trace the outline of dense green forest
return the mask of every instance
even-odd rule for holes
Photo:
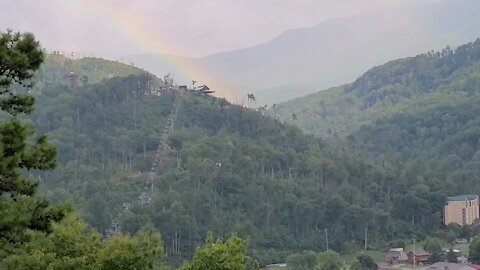
[[[48,200],[38,194],[39,182],[34,178],[42,172],[55,169],[57,165],[57,149],[44,134],[37,135],[34,126],[26,121],[34,108],[35,100],[32,94],[34,73],[40,66],[45,58],[39,43],[31,33],[17,33],[10,30],[0,33],[0,108],[2,115],[0,131],[0,268],[16,270],[49,269],[53,270],[68,269],[128,270],[141,269],[170,269],[163,259],[164,249],[160,233],[149,224],[145,224],[133,234],[122,234],[117,231],[108,237],[104,237],[93,228],[85,224],[64,201],[57,205],[51,206]],[[259,265],[246,256],[247,241],[232,234],[227,240],[215,239],[209,232],[203,247],[197,246],[191,262],[184,262],[181,269],[230,269],[237,270],[244,269],[248,265],[252,267]],[[142,87],[142,82],[153,82],[152,77],[144,74],[137,78],[135,86],[128,86],[135,90],[131,94],[139,94],[141,90],[149,89],[154,84],[148,84],[147,88]],[[49,123],[51,128],[59,123]],[[115,99],[115,94],[107,97]],[[127,168],[125,160],[122,164]],[[113,85],[119,85],[117,80]],[[76,89],[70,89],[72,94]]]
[[[355,132],[363,125],[368,125],[379,119],[425,106],[433,106],[448,103],[452,100],[465,99],[478,94],[480,74],[480,40],[460,46],[454,50],[448,47],[438,52],[433,51],[413,57],[391,61],[383,65],[371,69],[361,76],[353,83],[319,92],[314,94],[277,105],[271,109],[271,113],[283,120],[293,123],[307,132],[324,138],[331,137],[344,137]]]
[[[329,246],[338,252],[351,252],[360,248],[366,230],[371,234],[369,245],[384,248],[391,241],[417,237],[421,239],[426,232],[438,231],[441,227],[441,211],[445,197],[452,191],[461,192],[472,191],[456,183],[457,175],[428,173],[416,162],[403,164],[393,149],[361,150],[369,145],[377,145],[368,129],[363,129],[344,140],[337,137],[337,144],[332,145],[265,115],[261,112],[233,105],[222,99],[188,94],[181,100],[174,135],[169,138],[162,165],[156,178],[150,204],[142,207],[138,198],[141,193],[150,189],[148,175],[162,132],[179,92],[175,91],[164,92],[161,96],[151,95],[151,88],[159,81],[147,73],[111,79],[62,92],[46,89],[37,98],[37,109],[30,117],[40,133],[47,133],[58,148],[59,165],[56,170],[37,174],[43,191],[52,203],[71,202],[88,223],[101,232],[109,229],[114,219],[123,233],[134,233],[149,223],[161,232],[165,243],[165,252],[170,261],[178,263],[191,256],[209,230],[223,236],[233,232],[250,239],[250,254],[264,263],[284,261],[288,254],[305,249],[322,250],[326,247],[325,230],[329,233]],[[341,88],[343,95],[354,95],[362,104],[365,114],[374,115],[375,106],[388,106],[380,100],[375,100],[365,85],[374,85],[378,77],[395,81],[395,77],[383,69],[376,68],[352,85]],[[407,107],[407,96],[416,95],[415,102],[430,104],[433,98],[443,99],[438,93],[454,96],[447,101],[468,99],[469,93],[445,90],[428,95],[410,86],[408,95],[398,90],[399,106]],[[455,55],[447,49],[440,55],[435,53],[419,56],[422,60],[437,60]],[[392,62],[407,70],[409,59]],[[396,135],[385,134],[384,139],[393,141],[403,133],[392,132]],[[462,68],[461,78],[473,76]],[[130,209],[124,209],[124,203],[134,203]],[[469,44],[468,51],[474,51],[474,44]],[[451,124],[459,125],[453,116]],[[441,111],[436,117],[444,117]],[[410,144],[412,138],[404,138]],[[413,85],[407,80],[405,85]]]
[[[480,40],[460,46],[454,50],[447,48],[439,52],[431,52],[413,57],[390,62],[382,66],[371,69],[353,83],[348,85],[318,93],[306,99],[307,105],[302,108],[298,105],[304,98],[278,106],[278,114],[286,119],[289,118],[287,111],[295,115],[295,120],[289,120],[324,138],[335,138],[333,141],[353,152],[360,152],[367,162],[397,170],[404,170],[410,167],[417,172],[423,183],[413,183],[450,194],[473,192],[479,193],[480,189],[477,183],[480,133],[478,127],[480,67]]]
[[[480,40],[460,46],[454,50],[447,48],[439,52],[433,51],[410,58],[396,60],[370,70],[357,79],[354,83],[320,92],[310,96],[275,106],[269,113],[279,118],[298,125],[308,132],[324,138],[338,148],[346,152],[359,154],[362,160],[391,175],[396,175],[395,180],[384,187],[402,195],[393,200],[394,205],[403,204],[403,211],[394,211],[393,216],[419,224],[433,232],[440,232],[438,226],[430,226],[441,221],[441,204],[445,197],[459,194],[480,193],[478,174],[480,125],[479,111],[480,53]]]
[[[93,57],[76,59],[69,58],[57,52],[50,54],[45,54],[44,60],[41,66],[32,79],[36,84],[30,89],[33,94],[43,93],[41,91],[48,90],[49,94],[56,93],[52,90],[63,91],[72,87],[70,80],[69,75],[73,75],[74,86],[81,86],[98,83],[104,80],[119,77],[123,77],[131,75],[136,75],[148,73],[148,72],[134,66],[121,63]]]
[[[189,92],[185,94],[175,87],[161,92],[156,91],[165,83],[149,73],[116,63],[91,58],[75,73],[87,75],[89,70],[103,69],[93,81],[88,80],[71,90],[63,75],[53,75],[60,70],[71,72],[54,61],[45,64],[35,76],[45,84],[31,88],[36,100],[34,112],[17,117],[33,126],[38,134],[46,134],[58,151],[56,168],[52,170],[29,170],[26,174],[38,181],[41,195],[55,205],[71,204],[80,217],[96,231],[121,233],[105,243],[100,241],[100,236],[72,214],[62,213],[68,217],[48,230],[54,234],[31,232],[32,241],[16,256],[10,256],[11,265],[30,262],[24,259],[41,246],[43,254],[58,253],[54,245],[63,239],[79,243],[67,257],[80,251],[81,259],[100,263],[99,269],[108,269],[131,250],[145,246],[146,254],[131,253],[133,259],[146,264],[148,268],[165,263],[178,266],[186,259],[194,258],[184,269],[201,269],[205,262],[200,248],[209,230],[222,238],[234,233],[249,240],[248,255],[262,264],[285,261],[288,255],[305,250],[326,250],[326,233],[330,249],[343,253],[351,253],[361,249],[365,233],[369,233],[369,247],[387,248],[392,241],[423,238],[428,234],[442,234],[452,237],[466,232],[443,229],[441,213],[445,197],[450,194],[477,191],[478,132],[476,115],[479,111],[476,85],[480,40],[452,51],[448,49],[394,62],[372,69],[354,83],[319,94],[329,98],[319,100],[322,111],[313,114],[325,120],[309,131],[321,130],[326,140],[305,134],[298,128],[277,119],[282,115],[299,124],[307,118],[309,107],[286,113],[289,104],[274,107],[269,113],[231,104],[227,100]],[[210,235],[205,250],[211,253],[229,251],[244,254],[246,243],[234,237],[215,248]],[[173,131],[159,157],[156,150],[176,108],[178,112]],[[155,159],[161,160],[151,181],[149,172]],[[148,203],[139,199],[140,194],[148,194]],[[33,107],[33,99],[26,95],[27,104]],[[113,70],[118,70],[118,75],[109,76]],[[239,265],[247,260],[242,256]],[[153,238],[152,244],[145,238]]]
[[[171,259],[189,257],[209,229],[222,236],[234,232],[250,239],[251,252],[264,263],[283,260],[292,251],[306,249],[323,249],[325,245],[324,229],[330,230],[330,246],[340,251],[355,247],[363,237],[364,231],[367,226],[374,236],[371,243],[382,243],[400,232],[401,239],[407,237],[413,227],[391,216],[392,207],[382,187],[391,177],[351,156],[338,152],[318,139],[303,134],[300,130],[264,116],[259,112],[233,105],[222,99],[189,94],[182,99],[174,134],[169,140],[170,149],[155,181],[153,200],[148,206],[141,207],[137,197],[145,189],[149,170],[168,115],[173,105],[176,93],[172,92],[158,96],[148,95],[148,81],[154,79],[146,74],[113,79],[61,94],[54,98],[38,98],[37,110],[31,115],[38,131],[47,133],[59,151],[59,166],[55,171],[39,173],[42,189],[52,202],[72,202],[87,222],[100,231],[108,229],[113,218],[117,218],[123,233],[134,233],[145,224],[151,224],[160,231],[166,244],[165,252]],[[123,210],[122,203],[134,202],[132,209]]]
[[[378,165],[402,170],[409,168],[417,172],[416,182],[412,182],[412,188],[427,188],[428,192],[438,192],[449,195],[469,193],[480,194],[479,176],[480,148],[480,96],[472,96],[467,99],[452,99],[444,104],[439,104],[422,107],[376,121],[374,124],[360,128],[360,130],[350,135],[347,140],[349,145],[353,145],[364,154],[365,159]]]

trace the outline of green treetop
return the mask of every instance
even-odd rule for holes
[[[221,240],[214,241],[212,234],[208,233],[205,246],[197,249],[191,262],[185,265],[180,269],[185,270],[239,270],[244,269],[247,262],[246,249],[247,245],[246,241],[234,235],[230,237],[224,242]]]
[[[475,237],[471,244],[469,248],[469,258],[470,262],[476,264],[480,263],[480,239],[479,237]]]
[[[51,221],[59,221],[64,216],[60,210],[50,208],[46,201],[33,198],[38,184],[22,174],[23,170],[37,169],[42,170],[55,168],[56,150],[54,146],[48,143],[45,136],[41,136],[36,139],[32,138],[34,131],[32,126],[21,122],[16,116],[20,114],[28,114],[33,110],[34,98],[28,95],[14,93],[11,89],[12,84],[22,85],[27,88],[32,86],[31,79],[35,70],[38,69],[43,60],[43,52],[32,34],[22,34],[9,31],[0,34],[0,109],[7,114],[6,120],[0,126],[0,244],[1,248],[0,257],[5,252],[10,252],[12,247],[28,240],[27,229],[49,232],[51,228]]]
[[[27,232],[32,236],[31,240],[13,254],[8,256],[3,260],[4,268],[15,270],[41,270],[45,269],[58,270],[72,269],[81,270],[120,270],[153,269],[158,263],[163,254],[163,248],[160,233],[154,229],[144,228],[133,236],[117,236],[110,238],[107,242],[102,242],[101,235],[94,230],[88,229],[87,225],[78,217],[74,215],[70,215],[61,222],[52,224],[53,231],[49,234],[44,232],[32,231]]]
[[[344,269],[344,264],[342,259],[338,253],[330,251],[325,251],[327,252],[323,252],[318,255],[318,263],[315,269],[318,270],[340,270]]]

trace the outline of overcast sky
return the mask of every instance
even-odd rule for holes
[[[126,18],[137,18],[135,25],[140,25],[171,46],[162,53],[172,53],[190,56],[198,56],[255,45],[270,40],[285,30],[315,25],[331,18],[346,17],[368,12],[395,8],[401,5],[407,5],[416,2],[433,0],[141,0],[137,1],[129,0],[0,0],[1,5],[8,8],[0,8],[0,31],[10,28],[15,30],[33,32],[45,48],[66,51],[75,51],[114,59],[128,54],[145,53],[160,53],[128,34],[124,33],[118,25],[95,8],[99,5],[107,7],[110,11]]]

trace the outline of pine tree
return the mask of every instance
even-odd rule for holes
[[[32,78],[34,73],[39,67],[43,60],[44,54],[34,36],[29,33],[13,33],[10,29],[6,33],[0,33],[0,109],[4,112],[1,117],[5,121],[0,124],[0,248],[0,256],[6,252],[11,252],[14,247],[28,240],[27,230],[35,230],[47,232],[51,232],[51,222],[63,219],[63,211],[59,208],[50,208],[47,201],[35,198],[38,183],[25,175],[25,171],[53,169],[56,165],[56,148],[48,142],[45,136],[34,137],[34,126],[21,122],[19,116],[32,113],[34,102],[33,96],[26,94],[18,94],[11,88],[21,86],[24,90],[32,87]]]

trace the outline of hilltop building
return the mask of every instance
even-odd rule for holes
[[[444,209],[444,222],[446,226],[451,223],[455,223],[461,225],[470,225],[476,221],[479,217],[479,199],[478,195],[460,195],[452,197],[448,197]]]

